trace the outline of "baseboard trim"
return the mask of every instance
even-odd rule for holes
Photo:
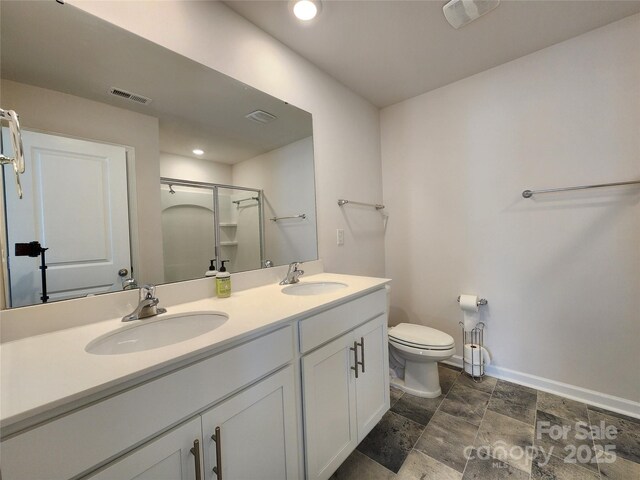
[[[626,399],[568,384],[521,372],[489,364],[486,368],[486,374],[497,378],[533,388],[585,403],[590,405],[640,419],[640,402],[636,402]],[[449,361],[442,362],[462,369],[462,357],[458,355],[454,355]]]

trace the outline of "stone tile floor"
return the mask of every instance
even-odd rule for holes
[[[640,480],[640,420],[590,406],[541,391],[488,377],[478,384],[452,367],[441,365],[439,369],[443,395],[435,399],[423,399],[391,388],[391,409],[334,474],[330,480],[501,480]]]

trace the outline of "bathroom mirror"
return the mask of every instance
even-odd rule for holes
[[[230,272],[262,268],[268,262],[277,265],[317,259],[317,244],[312,119],[309,113],[73,7],[52,1],[0,2],[0,107],[19,113],[28,168],[23,178],[24,200],[18,200],[11,177],[4,170],[2,207],[3,294],[7,308],[120,290],[147,283],[157,284],[204,277],[212,259],[225,260]],[[3,153],[11,154],[3,127]],[[237,203],[245,197],[258,199]]]

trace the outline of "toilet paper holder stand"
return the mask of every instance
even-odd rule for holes
[[[479,322],[474,328],[469,331],[465,330],[464,322],[459,322],[461,330],[463,342],[463,369],[462,374],[467,374],[476,382],[481,382],[485,374],[485,361],[483,353],[484,347],[484,322]],[[476,306],[480,307],[488,304],[487,298],[479,298],[476,302]],[[470,358],[467,358],[465,346],[471,344],[471,353]],[[457,296],[457,302],[460,303],[460,296]]]
[[[459,322],[461,330],[463,342],[463,349],[462,358],[463,362],[462,375],[466,374],[470,376],[473,381],[478,383],[482,381],[485,375],[485,361],[483,349],[485,351],[484,342],[484,330],[485,326],[484,322],[480,322],[472,329],[467,331],[464,326],[464,322]],[[467,355],[466,346],[471,345],[470,351],[470,355]]]
[[[476,303],[478,307],[479,306],[483,306],[488,304],[488,300],[483,298],[479,298]],[[460,300],[460,296],[457,297],[457,301],[459,304]]]

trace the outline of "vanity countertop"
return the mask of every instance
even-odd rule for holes
[[[305,317],[345,302],[352,298],[377,289],[391,281],[387,279],[325,273],[305,277],[301,282],[340,282],[348,284],[346,288],[318,295],[300,296],[286,295],[281,292],[282,286],[275,284],[266,285],[233,293],[230,298],[208,298],[169,307],[166,315],[199,311],[225,312],[230,318],[216,329],[191,339],[151,350],[115,355],[96,355],[85,352],[86,345],[99,336],[129,326],[117,318],[11,341],[0,345],[0,425],[4,435],[17,431],[94,401],[152,377],[212,354],[230,344],[259,335],[299,318]]]

